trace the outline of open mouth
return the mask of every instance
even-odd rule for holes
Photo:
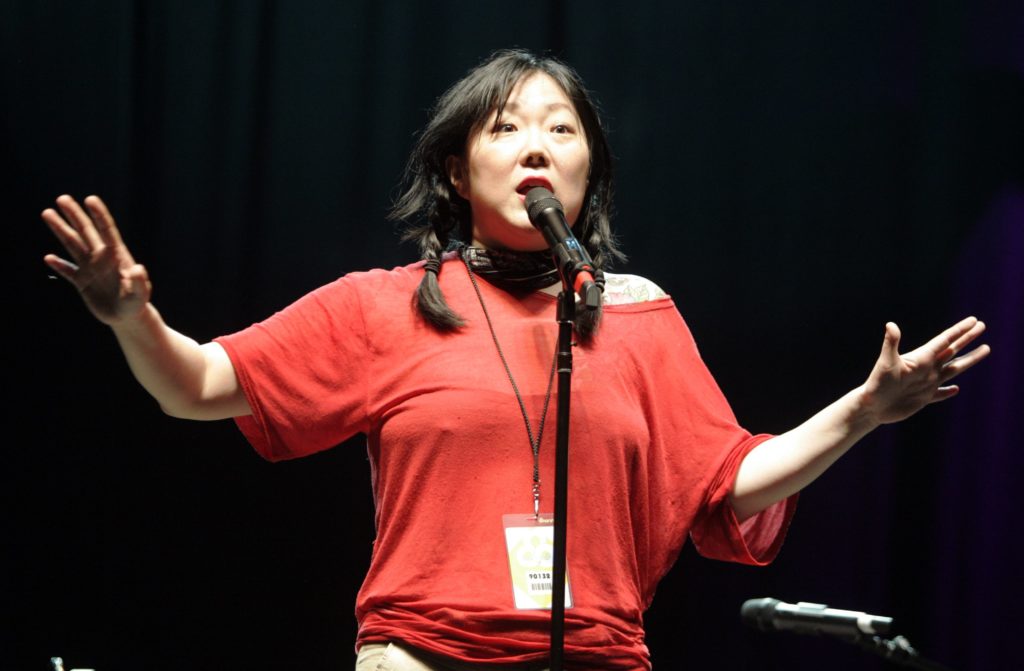
[[[536,187],[543,187],[553,192],[553,188],[550,182],[546,179],[538,177],[530,177],[522,181],[516,189],[517,193],[524,197],[529,190]]]

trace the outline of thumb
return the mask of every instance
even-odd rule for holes
[[[151,284],[146,269],[140,264],[136,264],[121,273],[121,291],[124,296],[129,296],[142,297],[147,299],[151,291]]]
[[[895,364],[899,357],[899,346],[901,335],[899,327],[893,322],[887,322],[885,326],[885,331],[880,358],[881,361],[887,364]]]

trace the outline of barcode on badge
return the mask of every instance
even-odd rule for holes
[[[549,593],[552,591],[552,572],[542,571],[536,572],[528,572],[527,577],[528,590],[530,594]]]

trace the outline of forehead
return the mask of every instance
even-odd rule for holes
[[[576,111],[568,95],[559,83],[549,75],[543,72],[534,71],[523,76],[513,86],[504,102],[504,110],[513,113],[527,109],[542,111],[551,111],[560,109],[567,110],[575,115]],[[492,111],[491,116],[498,115],[500,107]]]

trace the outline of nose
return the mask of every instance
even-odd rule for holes
[[[547,147],[545,143],[544,132],[539,128],[532,128],[526,134],[526,138],[522,154],[522,158],[523,164],[529,167],[539,167],[546,166],[550,159]]]

